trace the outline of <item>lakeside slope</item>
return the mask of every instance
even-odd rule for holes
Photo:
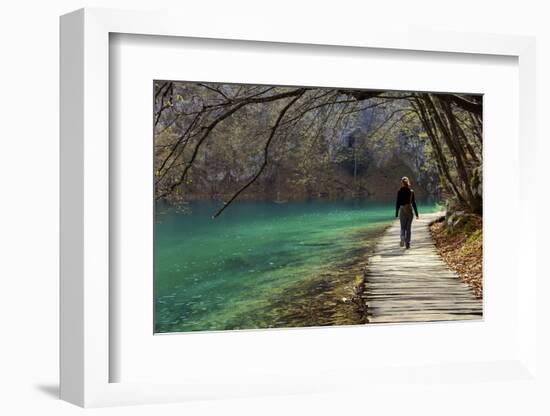
[[[483,298],[483,244],[482,221],[481,217],[470,215],[462,220],[458,219],[458,226],[450,227],[443,222],[437,222],[431,225],[430,229],[438,252],[452,270],[456,272],[462,280],[470,286],[474,292],[475,296],[479,298]]]

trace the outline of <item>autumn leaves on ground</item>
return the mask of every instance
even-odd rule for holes
[[[482,248],[483,244],[482,223],[481,217],[477,215],[450,215],[443,221],[434,223],[431,227],[431,232],[438,251],[450,268],[456,272],[460,277],[464,281],[471,287],[476,297],[481,298],[483,294],[482,275]]]

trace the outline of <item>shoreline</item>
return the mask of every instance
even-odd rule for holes
[[[233,203],[244,202],[273,203],[282,205],[295,203],[314,202],[318,203],[327,202],[364,202],[378,204],[392,204],[396,201],[394,196],[389,197],[375,197],[371,195],[361,195],[357,196],[349,195],[313,195],[307,196],[305,195],[297,196],[293,194],[279,196],[273,195],[262,196],[254,195],[247,195],[239,196],[239,200]],[[206,203],[222,205],[233,195],[228,194],[226,195],[213,197],[209,196],[196,196],[184,200],[170,199],[155,200],[155,205],[161,207],[164,205],[168,207],[183,207],[192,205],[198,203]],[[436,200],[429,198],[425,198],[416,202],[427,206],[434,205],[441,205],[441,201]]]
[[[332,258],[327,258],[325,264],[310,272],[304,279],[296,282],[260,302],[257,309],[248,309],[244,315],[236,315],[230,320],[215,328],[188,329],[183,332],[190,332],[220,330],[238,330],[282,328],[297,328],[354,325],[364,324],[366,316],[356,301],[364,280],[364,271],[376,245],[393,221],[388,221],[365,226],[346,235],[345,249]],[[165,328],[159,332],[175,332]],[[247,317],[254,317],[251,322]]]
[[[368,242],[358,236],[359,247],[349,253],[345,259],[330,264],[330,269],[316,273],[315,277],[287,288],[270,302],[269,315],[273,317],[274,325],[270,325],[251,328],[224,328],[229,330],[238,329],[300,328],[311,327],[359,325],[366,323],[366,313],[362,310],[358,300],[361,295],[360,289],[364,283],[364,271],[376,245],[385,232],[387,228],[391,226],[391,222],[387,224],[379,224],[357,232],[368,234]]]
[[[380,213],[376,211],[371,217],[360,214],[355,221],[357,210],[353,210],[352,216],[336,217],[341,223],[331,217],[321,222],[318,215],[314,216],[314,231],[311,235],[311,227],[303,229],[309,233],[300,237],[288,250],[301,247],[298,243],[301,238],[306,242],[304,246],[319,247],[307,249],[312,260],[301,263],[281,263],[275,276],[281,280],[281,284],[267,281],[260,286],[261,291],[246,297],[238,298],[231,308],[226,308],[222,295],[222,302],[205,296],[201,301],[194,302],[195,293],[181,295],[177,306],[171,305],[172,297],[165,306],[164,302],[160,307],[163,314],[158,321],[159,332],[187,332],[217,330],[306,327],[354,325],[367,323],[367,311],[363,297],[365,289],[365,273],[380,240],[386,231],[395,221],[391,211]],[[186,314],[184,321],[180,314],[172,320],[173,311],[183,308]],[[327,221],[332,227],[328,233],[323,227]],[[207,314],[201,312],[205,306],[212,307]],[[179,289],[169,287],[171,294]],[[204,216],[207,225],[211,217]],[[267,257],[262,261],[274,261]],[[250,259],[249,264],[258,260]],[[243,258],[249,256],[241,253]]]
[[[167,216],[156,222],[157,235],[165,238],[157,240],[156,284],[161,286],[157,293],[157,324],[160,332],[180,332],[209,330],[301,327],[360,324],[364,321],[364,313],[352,302],[359,293],[365,267],[379,238],[393,221],[393,207],[338,203],[304,205],[289,203],[282,210],[277,206],[267,206],[245,203],[213,223],[209,214],[211,205],[201,204],[193,207],[193,215],[182,214],[177,210],[166,211]],[[238,250],[223,242],[231,235],[238,236]],[[179,238],[184,231],[201,237],[196,245],[192,238]],[[211,276],[213,280],[192,280],[192,273]],[[216,287],[227,287],[227,293],[216,292]],[[209,263],[213,252],[222,254]]]

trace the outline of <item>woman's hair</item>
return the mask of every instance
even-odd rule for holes
[[[404,186],[409,187],[410,187],[410,179],[409,181],[408,177],[405,176],[401,178],[401,182]]]

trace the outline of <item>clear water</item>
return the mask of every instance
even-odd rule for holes
[[[221,205],[208,202],[191,203],[188,210],[183,211],[166,205],[157,205],[155,252],[155,332],[171,332],[309,326],[360,323],[356,308],[344,299],[351,294],[376,238],[394,218],[394,205],[354,201],[346,202],[291,202],[283,204],[245,201],[234,203],[215,220],[210,217]],[[422,211],[432,211],[436,207],[430,206]]]

